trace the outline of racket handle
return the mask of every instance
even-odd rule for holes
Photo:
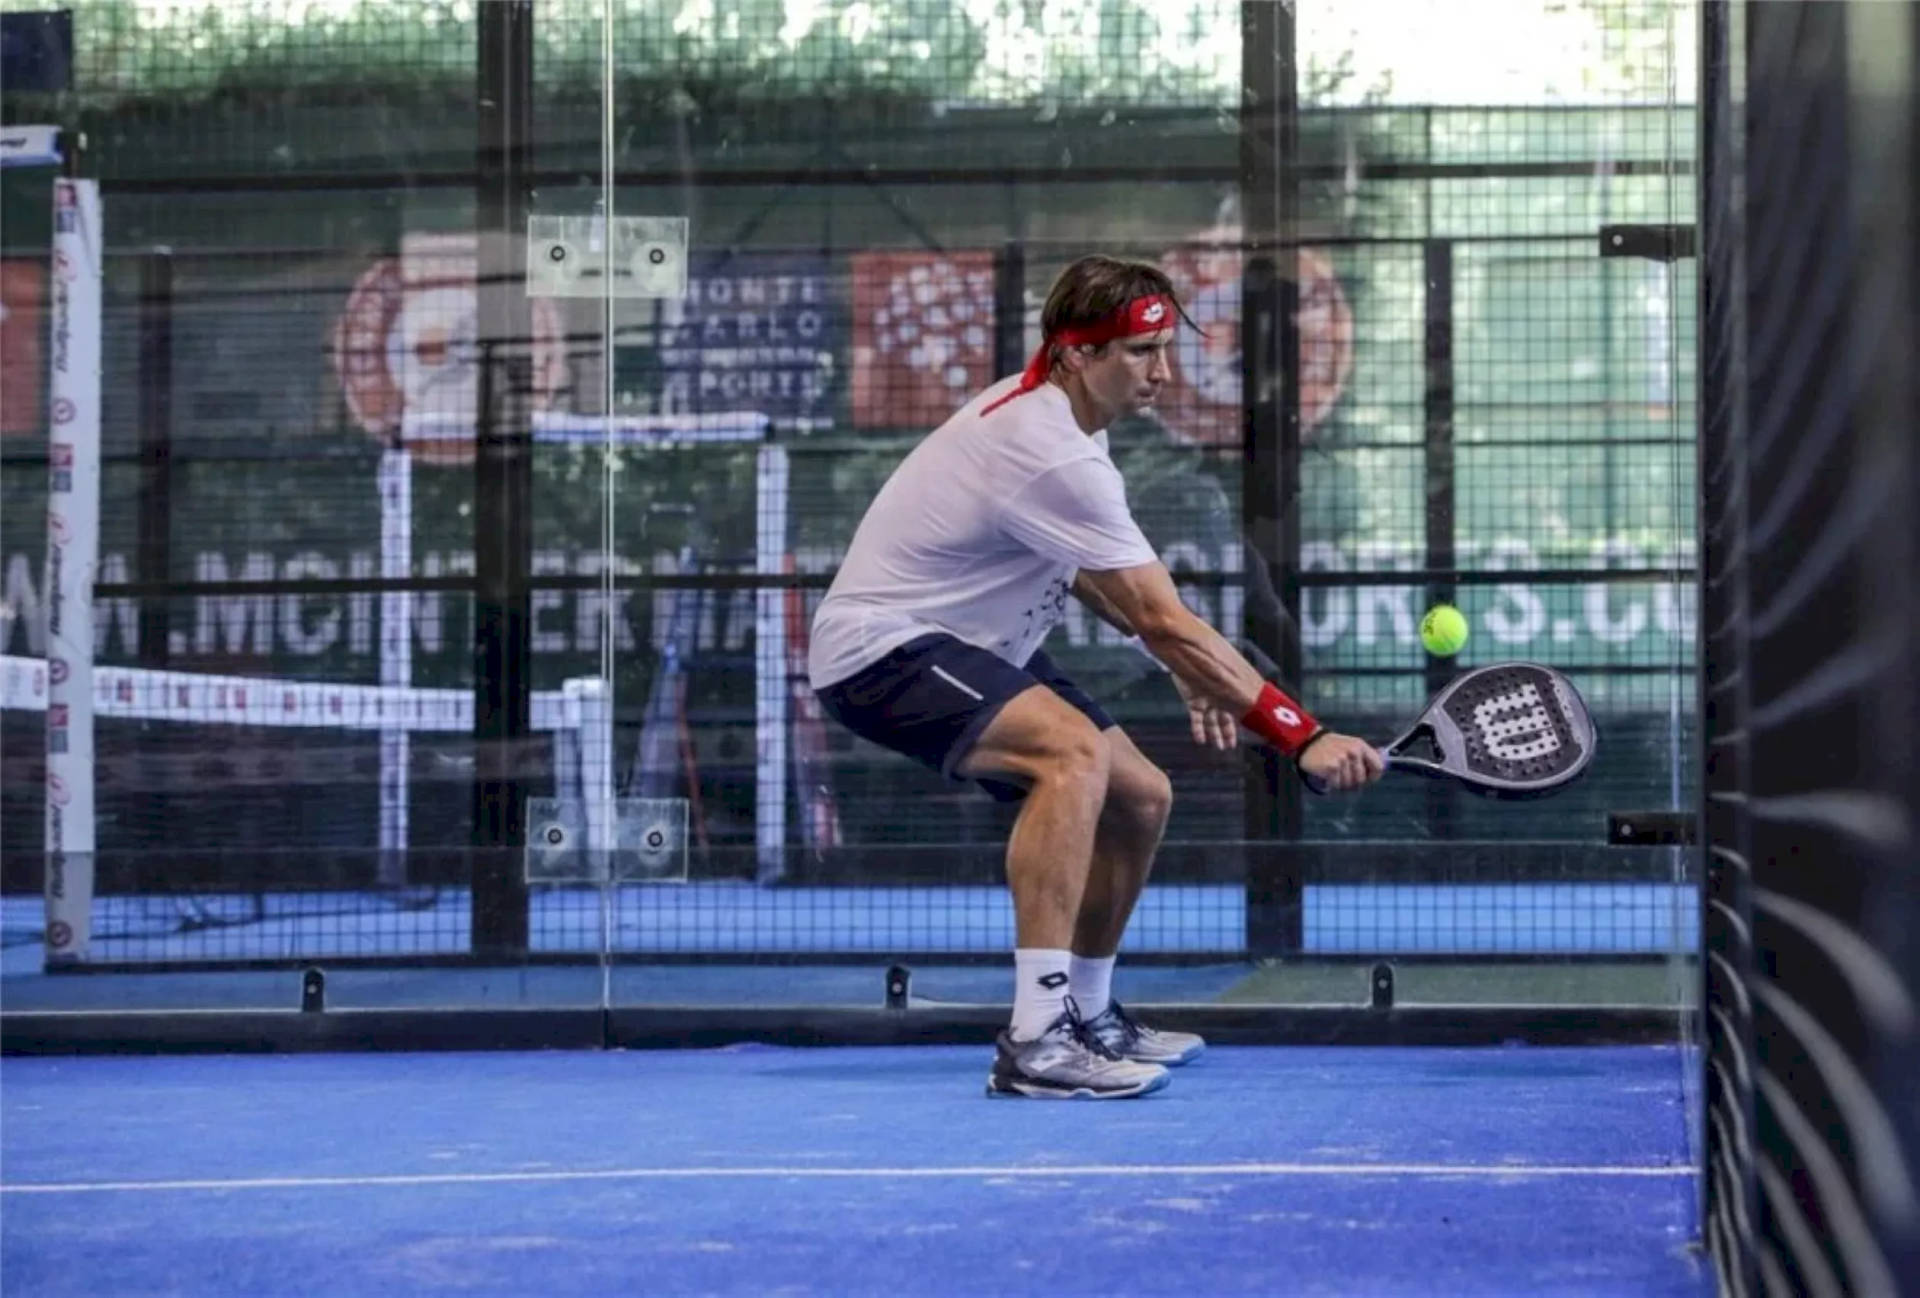
[[[1309,791],[1317,795],[1324,795],[1331,791],[1323,781],[1307,774],[1303,769],[1296,767],[1303,783]],[[1380,755],[1385,769],[1392,770],[1395,764],[1395,758],[1386,748],[1376,748],[1375,751]]]

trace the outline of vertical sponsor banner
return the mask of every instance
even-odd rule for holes
[[[786,624],[783,589],[761,587],[755,595],[756,695],[756,880],[763,884],[777,882],[786,871],[788,756],[788,710]],[[786,499],[790,477],[787,449],[778,444],[762,446],[757,458],[757,495],[762,520],[769,518],[771,501]],[[762,525],[757,542],[757,569],[760,575],[782,575],[787,569],[787,538]]]
[[[953,252],[868,252],[851,257],[853,315],[852,419],[855,427],[929,429],[942,423],[972,395],[992,382],[995,296],[993,254],[984,250]]]
[[[99,522],[102,240],[98,189],[92,180],[55,180],[49,407],[49,484],[46,564],[47,670],[45,844],[46,964],[71,963],[87,959],[94,878],[93,591],[97,561]]]
[[[404,726],[381,730],[379,742],[379,882],[396,887],[406,882],[406,851],[408,846],[410,738]],[[377,476],[381,507],[380,577],[387,580],[404,580],[412,575],[412,460],[407,448],[390,447],[382,453]],[[409,591],[387,590],[380,598],[379,679],[383,686],[411,686],[414,597]]]

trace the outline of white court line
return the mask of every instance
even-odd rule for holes
[[[57,1194],[506,1184],[627,1180],[770,1179],[923,1179],[1200,1176],[1205,1177],[1468,1177],[1484,1179],[1559,1177],[1692,1177],[1696,1169],[1687,1165],[1529,1165],[1229,1163],[1219,1164],[899,1167],[853,1167],[841,1168],[752,1166],[375,1175],[145,1181],[0,1184],[0,1194]]]

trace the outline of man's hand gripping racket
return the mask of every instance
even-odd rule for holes
[[[1564,675],[1534,663],[1510,662],[1476,668],[1461,675],[1436,694],[1416,721],[1377,754],[1386,769],[1454,780],[1473,792],[1496,799],[1521,799],[1549,795],[1581,777],[1595,753],[1595,729],[1583,699]],[[1354,787],[1353,755],[1345,750],[1346,735],[1313,738],[1296,757],[1303,780],[1315,792]],[[1335,762],[1315,751],[1342,743]],[[1415,752],[1424,745],[1431,756]],[[1332,779],[1322,772],[1333,766]]]

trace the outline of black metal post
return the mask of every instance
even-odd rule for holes
[[[1759,1211],[1753,1149],[1755,1058],[1750,986],[1753,976],[1750,855],[1746,838],[1745,512],[1741,409],[1745,366],[1743,220],[1735,196],[1742,122],[1732,94],[1729,0],[1703,0],[1700,12],[1699,334],[1700,415],[1697,447],[1699,582],[1698,690],[1701,713],[1702,776],[1699,798],[1701,906],[1701,1037],[1705,1059],[1702,1083],[1702,1228],[1724,1293],[1743,1295],[1758,1293],[1756,1233]]]
[[[138,325],[139,461],[135,579],[142,583],[165,583],[171,579],[171,512],[172,478],[171,443],[173,396],[173,266],[170,254],[156,251],[142,258]],[[138,602],[138,660],[145,667],[165,668],[170,660],[171,608],[165,597],[146,596]]]
[[[519,764],[530,729],[531,689],[531,323],[518,251],[524,239],[532,158],[533,0],[482,0],[478,13],[478,181],[476,187],[477,294],[480,374],[474,486],[474,741],[476,753],[473,795],[472,943],[476,954],[523,957],[529,937],[528,895],[521,862],[526,801]]]
[[[1246,536],[1245,565],[1263,565],[1272,577],[1280,605],[1246,601],[1248,638],[1277,664],[1287,689],[1301,688],[1298,613],[1300,435],[1297,240],[1298,115],[1294,17],[1291,5],[1271,0],[1245,0],[1241,7],[1243,46],[1240,172],[1246,258],[1242,288],[1243,465],[1242,510]],[[1246,933],[1249,954],[1260,956],[1295,954],[1303,941],[1303,880],[1299,853],[1291,849],[1302,831],[1301,790],[1284,759],[1264,748],[1249,748],[1245,781]]]
[[[1454,285],[1453,246],[1447,239],[1429,239],[1424,246],[1425,489],[1425,566],[1432,573],[1443,574],[1426,585],[1426,607],[1455,601],[1455,485],[1453,319]],[[1457,799],[1450,790],[1436,783],[1426,790],[1427,833],[1438,840],[1454,837]],[[1425,661],[1425,695],[1431,698],[1455,673],[1448,659],[1428,655]]]
[[[1022,370],[1026,364],[1024,327],[1025,319],[1025,251],[1023,242],[1015,237],[1007,239],[995,258],[994,303],[994,376],[999,378]]]

